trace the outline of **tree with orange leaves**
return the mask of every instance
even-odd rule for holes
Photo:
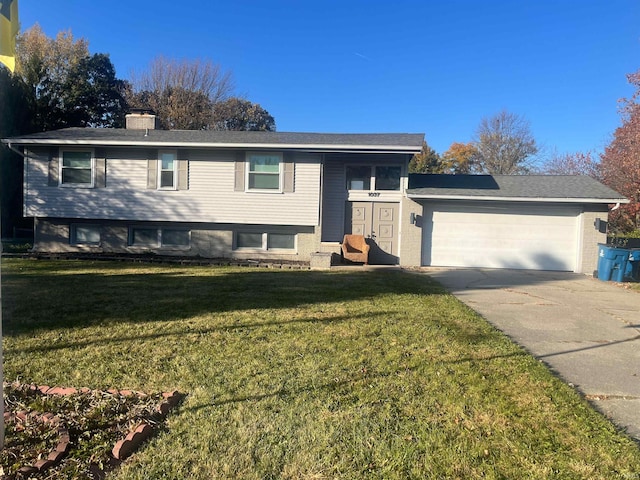
[[[478,154],[478,150],[471,142],[467,143],[453,142],[450,146],[447,151],[442,154],[441,162],[446,173],[459,174],[467,174],[471,173],[474,162]]]
[[[640,70],[627,76],[628,81],[637,89],[631,98],[621,100],[620,112],[622,117],[622,125],[615,130],[612,141],[606,148],[602,155],[600,168],[603,182],[607,185],[628,198],[630,203],[622,206],[611,213],[609,220],[612,231],[616,233],[627,233],[640,229],[640,102]]]

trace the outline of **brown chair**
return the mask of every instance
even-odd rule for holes
[[[363,262],[365,265],[368,264],[368,258],[370,247],[367,243],[365,237],[362,235],[345,235],[342,244],[342,250],[343,258],[352,262]]]

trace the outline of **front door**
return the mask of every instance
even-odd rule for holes
[[[347,233],[364,235],[371,247],[369,257],[369,264],[398,264],[397,252],[398,248],[398,224],[399,204],[386,202],[347,202],[347,222],[345,226]]]

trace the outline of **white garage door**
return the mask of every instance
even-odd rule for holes
[[[575,271],[577,262],[579,208],[559,206],[499,204],[491,207],[475,203],[458,204],[426,204],[423,209],[423,265],[450,266]]]

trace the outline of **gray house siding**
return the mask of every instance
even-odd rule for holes
[[[287,182],[283,181],[286,191],[275,193],[237,191],[235,187],[236,167],[236,151],[188,150],[188,167],[182,160],[177,185],[187,189],[165,190],[149,189],[148,149],[104,149],[106,170],[103,188],[67,188],[60,186],[50,186],[50,176],[58,170],[52,166],[49,149],[34,149],[29,152],[25,168],[25,212],[26,216],[89,219],[109,219],[147,221],[224,223],[317,226],[319,222],[320,182],[320,154],[292,154],[287,165]],[[188,181],[179,179],[188,174]]]
[[[347,199],[347,192],[345,186],[345,178],[344,163],[338,159],[334,158],[326,158],[325,161],[323,175],[323,194],[322,217],[322,242],[341,242],[344,234],[345,212],[345,203]]]

